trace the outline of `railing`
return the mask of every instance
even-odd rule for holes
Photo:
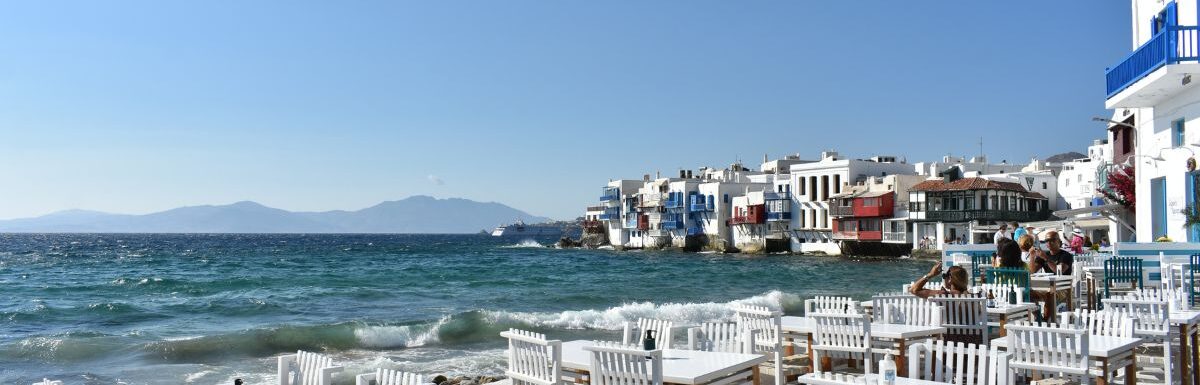
[[[626,219],[623,224],[623,227],[627,229],[635,229],[639,226],[638,225],[637,217],[635,216]]]
[[[714,203],[708,202],[703,204],[699,203],[692,203],[689,211],[698,212],[709,212],[714,211]]]
[[[763,223],[758,220],[762,219],[761,215],[757,217],[756,216],[745,215],[747,216],[734,216],[730,218],[728,223],[729,225],[748,224],[752,224]]]
[[[858,231],[835,231],[832,234],[833,239],[858,240]]]
[[[616,194],[608,195],[610,194],[604,194],[606,195],[601,195],[599,200],[602,202],[611,201],[615,201],[620,199],[620,196]]]
[[[682,220],[668,220],[660,222],[660,228],[664,230],[672,230],[681,229],[685,228],[684,224]]]
[[[843,206],[829,205],[829,215],[834,217],[847,216],[852,216],[854,215],[852,206]]]
[[[686,207],[686,203],[684,201],[680,200],[667,200],[664,205],[666,208],[673,209],[683,208]]]
[[[588,206],[585,210],[591,212],[598,211],[604,211],[606,207],[604,206]]]
[[[774,221],[787,220],[791,220],[791,212],[766,212],[767,220]]]
[[[768,192],[764,193],[764,200],[791,200],[790,192]]]
[[[908,232],[883,232],[883,241],[888,242],[908,242]]]
[[[1169,64],[1174,64],[1184,61],[1196,61],[1200,53],[1197,44],[1198,39],[1196,26],[1167,26],[1140,47],[1131,53],[1115,66],[1106,70],[1107,97],[1111,97],[1160,67]]]
[[[703,228],[694,226],[692,227],[688,227],[686,233],[687,235],[691,236],[700,235],[704,234]]]
[[[976,220],[991,221],[1016,221],[1020,222],[1044,220],[1050,216],[1050,211],[1035,211],[1037,212],[1023,211],[993,210],[963,210],[959,211],[926,211],[925,220],[930,221],[963,222]]]
[[[599,215],[599,219],[602,220],[616,220],[620,219],[620,214],[618,213],[607,213],[607,212]]]

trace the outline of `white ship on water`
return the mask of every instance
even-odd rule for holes
[[[497,237],[519,236],[534,237],[556,237],[561,236],[562,232],[560,228],[555,226],[538,224],[529,225],[519,220],[512,224],[497,226],[490,235]]]

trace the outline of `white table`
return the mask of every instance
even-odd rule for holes
[[[915,339],[926,339],[939,337],[947,332],[947,328],[941,327],[905,325],[893,324],[882,324],[872,323],[870,327],[871,337],[894,341],[898,347],[900,354],[896,355],[897,368],[900,375],[905,376],[907,372],[906,354],[906,342]],[[781,320],[781,327],[784,337],[791,339],[797,336],[803,336],[807,341],[809,347],[813,346],[812,335],[817,327],[815,319],[808,317],[784,316]],[[816,370],[816,362],[810,362],[810,367],[814,373]]]
[[[838,381],[833,378],[827,378],[816,373],[810,373],[798,378],[799,383],[803,384],[822,385],[837,385],[860,384],[873,385],[877,384],[878,378],[878,374],[868,374],[864,376],[855,376],[855,380],[848,380]],[[950,385],[949,383],[914,379],[898,376],[895,380],[895,384],[900,385]]]
[[[1125,363],[1127,373],[1136,373],[1137,371],[1134,349],[1142,344],[1141,338],[1134,338],[1088,335],[1089,358],[1101,362],[1101,368],[1105,378],[1101,379],[1106,381],[1109,374],[1120,366],[1110,368],[1109,363]],[[991,340],[991,346],[1008,349],[1008,337],[1002,337]]]
[[[1181,384],[1190,385],[1200,384],[1200,311],[1169,310],[1169,320],[1172,325],[1179,327],[1181,352],[1179,359],[1179,365],[1181,376]]]
[[[767,360],[766,355],[712,352],[675,349],[663,349],[663,379],[665,383],[696,385],[710,383],[728,378],[748,378],[752,376],[755,384],[759,381],[757,366]],[[592,346],[595,342],[588,340],[576,340],[562,343],[562,359],[564,368],[580,371],[590,372],[591,358],[590,353],[582,349],[586,346]]]
[[[989,319],[989,326],[995,326],[999,328],[999,334],[1002,338],[1007,335],[1005,327],[1008,322],[1025,319],[1032,320],[1032,312],[1037,308],[1036,304],[1031,303],[1009,304],[998,304],[994,307],[990,307],[986,308]]]

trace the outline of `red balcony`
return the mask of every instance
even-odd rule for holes
[[[729,220],[729,225],[746,224],[760,224],[765,223],[766,218],[764,205],[753,205],[743,208],[736,208],[733,216]]]
[[[830,216],[837,217],[893,217],[894,192],[866,192],[856,196],[830,199],[828,204],[830,208]]]

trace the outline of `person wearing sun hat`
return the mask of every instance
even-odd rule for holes
[[[1078,228],[1074,228],[1072,232],[1072,236],[1069,248],[1073,254],[1079,254],[1083,252],[1084,245],[1083,238],[1083,234],[1082,230]]]

